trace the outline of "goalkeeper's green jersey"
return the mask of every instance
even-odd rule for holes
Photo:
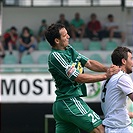
[[[57,96],[56,99],[57,100],[61,100],[73,97],[77,97],[86,96],[86,88],[85,84],[80,84],[82,83],[75,82],[75,79],[79,74],[84,72],[84,70],[83,68],[88,60],[88,58],[82,55],[76,51],[71,45],[67,46],[65,50],[62,50],[52,49],[50,54],[49,55],[48,60],[49,70],[52,75],[53,78],[55,82],[56,90],[55,92]]]

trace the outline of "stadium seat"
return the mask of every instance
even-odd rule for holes
[[[4,59],[3,62],[5,64],[16,64],[17,62],[17,57],[16,59],[15,55],[11,54],[7,54]]]
[[[38,50],[50,50],[51,48],[50,49],[50,44],[46,41],[42,41],[38,43]]]
[[[80,41],[76,41],[72,43],[72,47],[77,50],[84,50],[84,46],[82,42]]]
[[[23,68],[22,67],[21,72],[31,73],[32,72],[32,68]]]
[[[28,55],[26,54],[22,56],[21,60],[21,64],[26,64],[24,65],[28,64],[26,65],[30,64],[33,64],[34,62],[32,57],[29,53]],[[32,72],[32,68],[22,68],[21,71],[24,72],[29,73],[27,72]]]
[[[111,57],[110,53],[109,55],[106,56],[105,63],[110,64],[112,64]]]
[[[111,51],[115,49],[118,45],[115,41],[108,41],[105,46],[105,50],[111,50]]]
[[[89,44],[89,48],[88,48],[90,51],[101,50],[101,43],[98,41],[91,41]]]
[[[30,54],[26,54],[22,56],[21,61],[22,64],[33,64],[34,62],[32,56]]]
[[[47,65],[48,63],[48,54],[42,54],[38,57],[37,62],[38,64],[42,64]],[[38,72],[48,72],[48,67],[43,66],[45,67],[41,68],[40,69],[39,67]]]
[[[4,59],[3,62],[5,64],[17,64],[17,60],[16,56],[12,54],[13,55],[7,54]],[[10,73],[11,72],[15,72],[15,68],[4,68],[3,71],[6,72]]]
[[[38,64],[47,64],[48,62],[48,55],[47,54],[43,54],[38,57],[38,62],[37,60]]]
[[[48,68],[44,67],[45,68],[38,68],[38,71],[37,72],[45,73],[48,72]]]
[[[92,54],[90,57],[91,60],[95,60],[101,63],[103,63],[103,61],[102,57],[98,54]]]
[[[4,67],[3,72],[7,73],[11,73],[15,72],[15,68],[5,68]]]

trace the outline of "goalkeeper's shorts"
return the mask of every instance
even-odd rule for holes
[[[53,107],[53,114],[56,121],[56,133],[77,133],[81,132],[78,130],[81,129],[88,132],[94,131],[92,130],[102,124],[102,121],[98,115],[92,110],[89,107],[82,99],[78,97],[73,97],[75,98],[71,98],[54,102]]]

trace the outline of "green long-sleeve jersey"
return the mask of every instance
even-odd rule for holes
[[[49,55],[48,59],[49,71],[51,74],[55,82],[56,90],[55,92],[57,96],[56,99],[57,100],[61,100],[69,98],[74,97],[86,96],[86,87],[84,83],[79,83],[75,81],[75,79],[79,74],[84,72],[84,67],[86,63],[88,60],[88,58],[77,52],[72,46],[68,45],[65,50],[62,50],[52,49],[50,54]]]

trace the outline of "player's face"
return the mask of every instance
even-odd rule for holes
[[[132,54],[128,52],[128,57],[126,61],[125,67],[126,71],[128,74],[132,73],[133,62],[133,58]]]
[[[61,36],[61,38],[59,40],[60,47],[61,49],[65,49],[68,45],[69,44],[69,40],[70,36],[68,34],[66,29],[64,28],[62,28],[59,32]]]

